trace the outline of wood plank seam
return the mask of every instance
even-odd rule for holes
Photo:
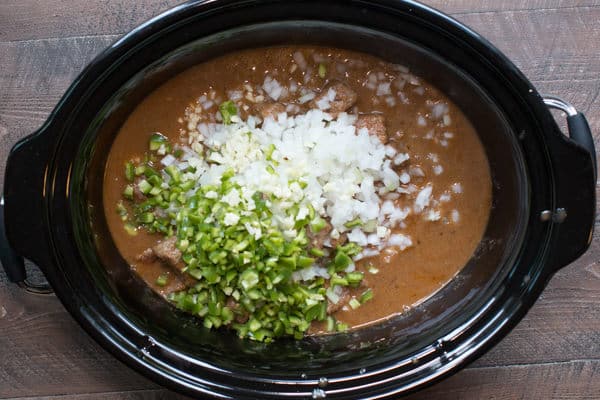
[[[518,9],[496,10],[473,11],[461,12],[451,12],[447,15],[454,16],[464,16],[477,15],[492,14],[517,13],[537,12],[544,11],[557,11],[574,10],[591,9],[595,9],[600,8],[600,6],[596,5],[579,5],[575,6],[556,7],[540,8],[528,8]]]
[[[63,36],[49,37],[29,39],[0,41],[0,45],[7,44],[18,45],[35,44],[41,42],[47,42],[67,40],[88,39],[113,39],[117,40],[122,37],[130,31],[120,33],[118,32],[107,34],[101,34],[79,35]]]
[[[526,368],[530,367],[551,366],[555,366],[572,364],[577,363],[600,363],[600,356],[597,358],[592,358],[572,359],[559,361],[545,362],[523,363],[510,363],[494,365],[486,366],[468,366],[463,370],[486,370],[502,368],[520,368],[518,367]]]

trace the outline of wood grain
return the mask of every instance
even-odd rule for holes
[[[72,1],[56,0],[5,0],[0,3],[0,41],[10,41],[75,36],[93,36],[107,34],[125,33],[143,22],[182,2],[178,0],[149,0],[139,1],[105,0]]]
[[[526,399],[584,399],[597,400],[600,392],[600,384],[597,378],[600,373],[600,364],[595,360],[575,360],[566,362],[545,364],[523,365],[468,369],[420,393],[409,397],[410,400],[418,400],[441,399],[447,400],[470,399],[486,399],[503,400]]]
[[[22,400],[117,400],[167,400],[188,399],[187,397],[175,394],[164,389],[157,389],[155,390],[139,390],[127,391],[111,392],[95,394],[72,394],[52,396],[34,397],[27,397],[9,398],[15,400],[17,399]]]
[[[0,41],[12,41],[74,36],[92,36],[106,34],[124,33],[143,22],[176,5],[182,3],[180,0],[140,0],[133,2],[121,0],[99,0],[77,1],[51,0],[5,0],[0,3]],[[600,0],[512,0],[496,1],[490,0],[478,2],[471,0],[431,0],[424,3],[456,17],[472,14],[489,14],[500,15],[516,11],[521,12],[560,11],[570,9],[586,10],[600,5]]]
[[[32,133],[40,127],[68,87],[89,61],[118,38],[118,35],[52,39],[15,42],[0,42],[0,161],[0,175],[4,176],[5,161],[12,144],[20,138]]]
[[[455,0],[451,1],[443,0],[428,0],[423,3],[438,9],[450,15],[480,14],[487,13],[499,14],[504,12],[521,11],[531,11],[536,12],[554,10],[575,9],[573,8],[583,9],[600,5],[600,1],[596,0],[529,0],[525,1],[519,0],[514,0],[492,1],[490,0],[477,2],[472,0]]]
[[[433,399],[456,400],[469,398],[478,399],[510,400],[519,399],[558,399],[597,400],[600,392],[600,383],[596,378],[600,372],[598,363],[587,361],[573,361],[561,363],[527,365],[493,368],[468,369],[420,393],[407,397],[407,400],[428,400]],[[172,393],[164,389],[151,389],[91,394],[72,394],[37,397],[18,397],[19,400],[103,400],[107,399],[134,400],[147,400],[186,399],[186,397]],[[547,382],[550,384],[531,387],[532,382]],[[466,379],[472,383],[465,389],[465,383]],[[492,398],[491,393],[495,394]]]
[[[600,243],[596,232],[591,249],[579,260],[557,273],[525,319],[497,346],[466,369],[409,399],[600,399]],[[68,2],[59,0],[6,0],[0,3],[0,177],[4,172],[6,156],[12,144],[39,127],[76,76],[92,58],[129,29],[173,5],[177,1],[73,0]],[[4,275],[0,272],[0,398],[39,399],[175,399],[184,398],[161,388],[122,365],[90,339],[75,323],[56,298],[31,296],[8,284]],[[427,3],[455,16],[487,38],[510,57],[542,92],[560,95],[587,113],[598,147],[600,130],[600,0],[535,0],[519,1],[431,0]]]

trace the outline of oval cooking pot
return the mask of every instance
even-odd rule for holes
[[[27,283],[21,255],[37,263],[65,307],[89,334],[121,360],[157,382],[190,395],[224,398],[393,398],[425,386],[460,369],[499,341],[527,312],[555,271],[580,256],[590,244],[595,212],[595,152],[589,128],[582,114],[558,98],[543,98],[517,68],[495,48],[470,29],[435,10],[411,1],[330,0],[317,2],[298,0],[188,1],[139,27],[106,49],[77,78],[40,130],[15,145],[8,158],[1,216],[5,230],[0,228],[2,262],[10,280],[36,292],[42,290]],[[469,263],[451,282],[422,304],[385,322],[343,334],[306,338],[300,341],[281,340],[269,345],[241,340],[229,331],[208,331],[191,317],[175,310],[140,281],[118,253],[107,229],[101,198],[105,160],[118,128],[139,101],[158,85],[191,65],[237,49],[298,43],[340,47],[370,53],[389,61],[404,64],[446,93],[469,117],[483,142],[493,176],[493,206],[485,236]],[[558,107],[567,113],[570,139],[562,134],[547,107]]]

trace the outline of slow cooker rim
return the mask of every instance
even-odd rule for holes
[[[107,53],[114,50],[115,52],[120,46],[127,47],[129,41],[137,40],[139,42],[143,41],[143,36],[149,32],[144,32],[147,28],[150,32],[154,28],[153,24],[160,22],[162,24],[169,24],[164,21],[164,18],[168,17],[172,17],[175,19],[180,21],[176,14],[179,12],[184,12],[188,11],[185,5],[194,6],[197,4],[204,4],[204,2],[192,1],[175,8],[155,18],[144,24],[130,33],[126,35],[107,50]],[[460,32],[465,33],[465,30],[481,41],[485,41],[479,35],[473,32],[468,28]],[[437,17],[441,17],[448,22],[455,22],[442,14],[435,12]],[[304,384],[313,385],[319,383],[316,381],[312,381],[314,382],[298,379]],[[100,61],[103,58],[109,58],[111,54],[103,54],[99,57]],[[357,1],[357,3],[362,3],[372,5],[369,1]],[[248,3],[252,3],[252,0],[245,2]],[[417,5],[417,3],[407,2],[412,4]],[[137,35],[141,36],[137,38],[133,38]],[[131,46],[135,46],[135,42],[134,44],[133,41]],[[156,28],[157,32],[161,28]],[[94,67],[91,63],[89,67]],[[237,3],[233,1],[229,3]],[[85,72],[81,74],[84,76]],[[214,369],[214,366],[210,367]],[[392,3],[397,3],[395,2],[389,2]],[[74,88],[76,85],[74,83]],[[65,94],[65,99],[67,96]],[[57,256],[59,254],[54,254]],[[519,72],[518,70],[515,71]]]

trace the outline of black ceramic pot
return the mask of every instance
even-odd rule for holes
[[[331,0],[314,2],[303,0],[220,0],[185,3],[133,30],[97,57],[77,78],[41,129],[14,146],[6,167],[3,216],[9,245],[2,239],[3,264],[11,280],[28,287],[20,255],[36,262],[67,309],[88,333],[123,362],[161,384],[191,395],[224,398],[391,398],[418,389],[460,369],[500,340],[526,313],[555,271],[583,254],[590,242],[595,212],[595,153],[585,118],[565,102],[540,96],[532,85],[506,57],[470,29],[432,9],[410,1]],[[106,157],[117,130],[135,104],[159,84],[191,65],[235,49],[293,43],[328,45],[366,52],[406,65],[445,92],[468,115],[483,141],[493,174],[493,209],[484,239],[465,269],[432,298],[409,312],[380,324],[348,333],[294,341],[283,340],[267,345],[241,340],[228,331],[208,331],[190,317],[176,311],[135,278],[115,248],[102,215],[102,179]],[[571,140],[561,133],[547,107],[558,107],[567,112]]]

